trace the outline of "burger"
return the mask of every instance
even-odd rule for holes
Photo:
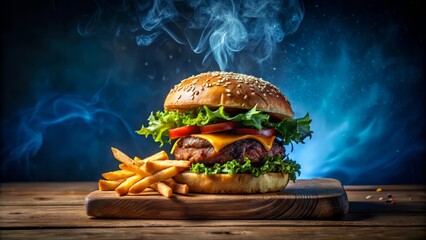
[[[206,193],[261,193],[279,191],[285,188],[290,180],[295,181],[296,175],[300,175],[300,165],[290,159],[284,146],[290,146],[293,150],[293,143],[304,143],[304,139],[313,135],[310,129],[311,120],[308,114],[302,118],[294,119],[294,114],[289,101],[277,87],[266,81],[249,75],[227,72],[206,72],[183,80],[171,89],[164,102],[164,110],[151,113],[148,119],[148,126],[142,126],[137,133],[141,135],[150,136],[162,146],[166,143],[173,144],[171,151],[176,159],[191,161],[191,168],[173,178],[178,182],[187,184],[191,192]]]

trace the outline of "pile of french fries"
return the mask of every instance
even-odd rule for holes
[[[176,183],[173,177],[186,169],[190,167],[190,161],[182,160],[169,160],[167,153],[165,151],[161,151],[153,155],[143,159],[136,157],[132,159],[116,148],[111,148],[114,156],[117,160],[121,162],[119,166],[120,170],[104,173],[102,175],[105,179],[99,180],[98,185],[100,191],[110,191],[114,190],[120,197],[127,194],[138,194],[149,189],[153,189],[162,195],[168,198],[171,197],[173,192],[186,195],[189,189],[187,185]]]

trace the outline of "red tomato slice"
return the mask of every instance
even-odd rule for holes
[[[168,130],[170,139],[172,139],[189,136],[189,135],[193,134],[200,133],[200,130],[198,126],[192,125],[194,126],[186,126],[170,129]]]
[[[202,126],[200,126],[200,129],[202,133],[211,133],[216,132],[225,131],[233,129],[237,127],[237,123],[235,122],[223,122],[221,123],[213,124]]]
[[[271,128],[260,130],[255,129],[251,128],[237,128],[234,130],[236,134],[240,134],[245,135],[243,134],[256,135],[266,137],[271,137],[275,135],[275,131],[274,128]]]

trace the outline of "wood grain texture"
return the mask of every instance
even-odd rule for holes
[[[149,192],[138,195],[131,195],[118,197],[115,192],[107,191],[95,191],[86,196],[86,209],[89,216],[101,218],[132,218],[155,219],[323,219],[341,217],[348,212],[348,202],[346,193],[338,180],[332,179],[314,179],[310,180],[300,180],[290,184],[283,192],[260,194],[234,195],[230,194],[192,194],[185,196],[175,194],[170,198],[165,198],[154,192]]]
[[[19,183],[4,183],[0,184],[0,206],[23,205],[60,205],[67,204],[80,205],[85,203],[84,198],[88,193],[97,189],[97,183],[93,182],[33,182],[29,183],[25,182]]]
[[[172,240],[181,239],[242,239],[246,240],[251,239],[265,239],[269,240],[278,239],[361,239],[422,239],[426,234],[425,228],[421,227],[412,227],[408,229],[403,227],[360,227],[356,228],[352,227],[320,227],[298,226],[290,227],[270,226],[256,227],[258,226],[246,227],[237,227],[229,226],[220,228],[206,227],[187,228],[165,227],[133,228],[91,228],[69,229],[36,229],[22,231],[14,230],[0,230],[0,235],[5,239],[75,239],[158,239],[168,239]]]
[[[253,227],[274,226],[279,226],[284,227],[295,226],[325,227],[329,226],[340,227],[346,226],[359,227],[412,227],[426,225],[426,212],[413,214],[414,213],[350,213],[339,219],[331,219],[326,221],[310,220],[236,220],[195,220],[169,220],[147,219],[108,219],[92,218],[86,215],[84,206],[38,206],[34,207],[22,206],[12,206],[0,208],[0,229],[29,229],[52,228],[105,228],[128,227],[142,228],[155,227],[186,228],[199,227],[209,227],[216,228],[236,226],[249,226]],[[397,209],[398,205],[393,207]]]
[[[48,182],[36,182],[32,183],[0,183],[0,239],[178,239],[305,239],[361,239],[426,239],[426,187],[421,185],[349,186],[344,186],[349,200],[349,213],[342,218],[323,220],[308,219],[300,220],[164,220],[156,219],[108,219],[92,218],[87,216],[84,203],[86,195],[95,190],[97,186],[97,182],[64,182],[60,183]],[[385,200],[388,193],[396,200],[396,204],[388,204]],[[382,188],[384,192],[375,192],[378,187]]]

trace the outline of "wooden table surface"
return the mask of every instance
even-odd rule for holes
[[[97,182],[67,182],[65,183],[1,183],[0,188],[0,239],[189,239],[285,239],[304,238],[327,239],[351,238],[376,239],[386,238],[419,239],[426,237],[426,186],[420,185],[352,186],[345,186],[349,200],[349,213],[343,219],[324,220],[238,220],[238,216],[233,220],[152,220],[130,219],[94,219],[87,216],[85,209],[85,199],[86,195],[97,188]],[[388,201],[388,194],[392,195],[393,202]],[[378,187],[383,188],[382,192],[375,191]]]

